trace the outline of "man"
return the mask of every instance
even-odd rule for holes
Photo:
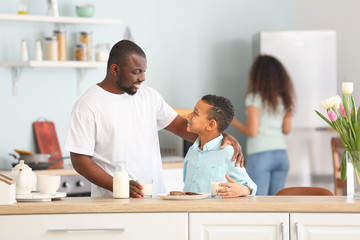
[[[107,66],[107,73],[103,81],[92,87],[78,100],[73,109],[68,133],[65,144],[65,149],[70,151],[72,164],[77,172],[87,178],[92,184],[92,196],[112,196],[113,182],[112,177],[115,171],[115,162],[121,160],[126,161],[127,171],[132,179],[142,176],[147,176],[153,179],[153,194],[165,192],[162,173],[162,167],[158,135],[158,131],[164,128],[186,140],[193,142],[197,139],[197,134],[186,132],[187,120],[179,116],[163,99],[157,91],[147,86],[140,86],[145,80],[145,72],[147,68],[146,56],[142,49],[133,42],[126,40],[122,40],[115,44],[111,50]],[[240,146],[232,136],[226,134],[226,138],[223,142],[223,147],[227,144],[233,145],[235,149],[234,160],[241,154],[236,163],[244,164]],[[135,181],[130,181],[130,197],[143,197],[142,186]]]

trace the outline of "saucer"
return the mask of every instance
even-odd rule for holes
[[[19,202],[24,202],[43,201],[49,201],[59,199],[66,197],[66,193],[64,192],[58,192],[52,195],[50,194],[42,194],[39,192],[33,192],[30,194],[17,194],[16,196],[16,200]]]

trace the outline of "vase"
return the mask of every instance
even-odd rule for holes
[[[360,151],[347,151],[346,154],[346,167],[347,187],[347,199],[349,199],[360,200],[360,185],[359,187],[360,181]]]

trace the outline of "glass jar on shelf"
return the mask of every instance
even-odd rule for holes
[[[61,30],[56,30],[54,31],[54,35],[57,39],[58,45],[58,60],[61,61],[66,61],[66,31],[63,29],[59,29]]]
[[[80,61],[86,61],[88,60],[87,51],[87,45],[85,44],[76,44],[75,49],[75,60]]]
[[[58,45],[57,38],[54,36],[50,37],[45,37],[44,42],[44,59],[48,61],[57,61],[58,59]]]
[[[18,4],[18,14],[26,14],[24,15],[28,14],[28,0],[20,0]]]
[[[85,44],[87,48],[86,50],[87,52],[87,58],[86,60],[90,61],[92,58],[92,32],[80,32],[80,34],[79,39],[81,44]]]
[[[105,44],[103,43],[101,44],[97,44],[95,47],[96,55],[95,57],[96,61],[103,62],[107,62],[109,55],[109,53],[110,49],[109,44]]]

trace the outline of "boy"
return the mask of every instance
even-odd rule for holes
[[[205,95],[196,104],[193,112],[188,115],[188,120],[187,131],[198,134],[199,136],[187,153],[185,158],[183,172],[184,170],[184,192],[194,192],[211,193],[210,179],[216,177],[226,177],[229,183],[223,183],[218,186],[227,187],[217,190],[217,194],[225,198],[253,195],[255,195],[257,188],[256,184],[252,181],[246,172],[245,168],[235,167],[231,160],[234,152],[233,146],[227,146],[223,149],[219,149],[223,138],[222,133],[230,124],[234,116],[234,109],[232,104],[227,98],[213,95]]]

